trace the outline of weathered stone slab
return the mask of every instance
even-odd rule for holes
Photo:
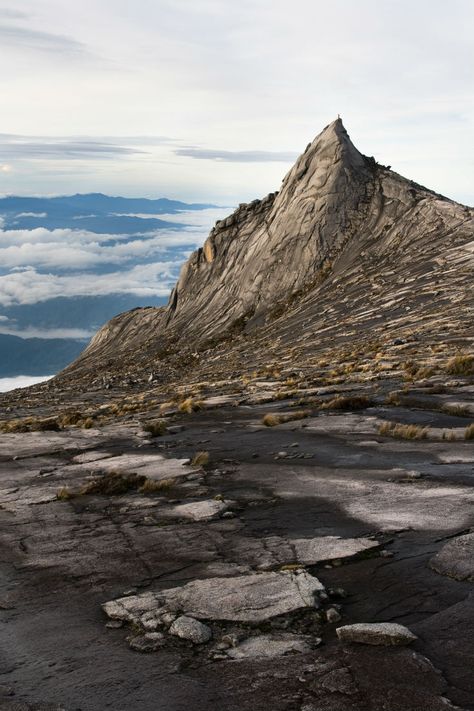
[[[312,648],[310,644],[311,638],[308,636],[300,636],[289,633],[280,633],[251,637],[244,640],[236,647],[231,648],[226,651],[227,656],[233,659],[271,658],[281,656],[292,653],[306,653],[310,652]]]
[[[394,623],[360,623],[356,624],[341,626],[336,630],[338,638],[342,641],[349,642],[355,642],[364,644],[386,646],[399,646],[409,644],[418,638],[409,629],[402,625]]]
[[[196,644],[202,644],[208,642],[212,636],[212,632],[210,628],[200,621],[186,615],[182,615],[175,620],[171,625],[169,629],[170,634],[190,641]]]
[[[272,536],[261,539],[248,537],[238,538],[233,545],[233,550],[238,559],[261,569],[292,563],[300,563],[304,565],[314,565],[321,562],[330,560],[350,558],[354,556],[379,547],[379,542],[366,538],[342,538],[338,536],[324,536],[312,538],[288,539],[277,536]]]
[[[429,562],[429,566],[438,573],[459,580],[474,581],[474,533],[470,533],[465,535],[454,538],[447,542],[442,548]]]
[[[195,472],[195,469],[189,466],[189,459],[169,459],[158,454],[124,454],[88,462],[77,466],[89,472],[107,472],[111,471],[129,473],[138,473],[145,476],[150,479],[159,480],[184,476]],[[72,470],[72,467],[67,470]]]
[[[294,574],[272,572],[223,578],[213,578],[193,581],[179,588],[168,589],[158,593],[148,592],[141,595],[125,597],[104,604],[103,609],[110,618],[140,623],[143,615],[149,621],[151,612],[159,618],[166,612],[180,612],[199,619],[230,621],[257,622],[305,608],[312,608],[316,606],[318,593],[324,591],[324,587],[319,580],[305,571]]]
[[[201,501],[193,502],[176,506],[165,514],[173,517],[190,519],[196,521],[210,520],[216,518],[227,510],[229,506],[227,502],[215,500],[214,499]]]

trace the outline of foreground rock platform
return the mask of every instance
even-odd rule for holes
[[[146,439],[138,419],[100,425],[94,431],[71,428],[55,433],[2,434],[0,441],[2,477],[0,606],[4,624],[4,655],[0,682],[6,690],[0,708],[104,709],[154,711],[157,695],[170,711],[180,711],[192,703],[193,709],[260,710],[301,711],[305,709],[415,711],[473,707],[474,693],[470,660],[474,660],[472,582],[434,571],[433,560],[455,560],[449,549],[470,550],[458,543],[471,523],[474,499],[470,440],[405,440],[379,436],[376,422],[401,416],[395,409],[387,413],[384,403],[367,411],[323,413],[274,427],[260,427],[262,417],[274,403],[223,407],[190,414],[171,415],[172,433]],[[411,631],[409,649],[338,640],[339,628],[358,629],[366,622],[380,642],[394,641],[384,633],[399,625]],[[110,461],[133,463],[115,470],[118,477],[146,472],[147,486],[134,488],[137,479],[127,479],[131,488],[118,494],[102,493],[97,483],[111,476]],[[204,448],[210,457],[204,467],[189,464],[196,453]],[[447,422],[445,414],[431,411],[432,429]],[[278,401],[274,411],[288,412],[288,403]]]

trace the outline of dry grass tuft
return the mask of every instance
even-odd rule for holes
[[[143,484],[139,487],[139,492],[147,494],[150,493],[162,493],[168,491],[173,487],[175,483],[173,479],[169,479],[155,480],[146,478]]]
[[[59,420],[60,425],[64,428],[69,426],[78,425],[82,421],[83,417],[81,413],[77,411],[69,411],[60,415]]]
[[[185,413],[190,414],[203,408],[203,402],[192,397],[189,397],[182,401],[178,406],[178,411]]]
[[[446,371],[452,375],[465,376],[474,374],[474,355],[468,354],[459,354],[449,359],[446,366]]]
[[[124,474],[120,472],[107,472],[103,476],[83,485],[79,491],[79,495],[89,495],[93,494],[106,495],[121,495],[133,490],[137,490],[145,484],[146,476],[134,474]]]
[[[209,464],[210,460],[210,456],[209,452],[205,451],[198,451],[194,456],[191,461],[191,466],[198,467],[203,467]]]
[[[474,423],[466,427],[464,434],[464,439],[469,440],[470,440],[474,439]]]
[[[291,413],[268,413],[262,418],[262,422],[265,426],[270,427],[276,426],[280,424],[292,421],[303,419],[311,415],[310,411],[304,410],[298,410]]]
[[[320,405],[322,410],[357,410],[364,409],[371,406],[373,402],[367,395],[352,395],[346,396],[340,395]]]
[[[445,404],[447,405],[443,405],[441,409],[443,413],[454,416],[463,417],[467,417],[471,414],[468,406],[461,405],[457,405],[453,404],[454,405]]]
[[[5,421],[0,422],[0,431],[6,433],[22,433],[36,431],[58,431],[61,429],[58,421],[55,417],[44,418],[28,417],[28,418]]]
[[[166,434],[167,430],[167,426],[165,420],[157,420],[155,421],[151,421],[143,424],[143,428],[145,432],[149,433],[151,436],[156,437]]]
[[[400,424],[393,422],[386,422],[380,425],[379,430],[379,435],[390,436],[399,439],[416,440],[426,439],[429,431],[429,427],[424,427],[413,424]]]
[[[75,494],[67,487],[61,487],[63,488],[59,489],[56,495],[57,500],[66,501],[70,500],[70,499],[74,498]]]

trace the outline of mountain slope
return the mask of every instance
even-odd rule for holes
[[[97,359],[109,358],[111,368],[149,368],[159,359],[162,367],[171,360],[176,373],[185,362],[184,354],[202,351],[219,341],[232,339],[233,350],[268,348],[274,341],[315,351],[328,344],[351,337],[362,337],[412,335],[414,330],[435,336],[448,327],[452,339],[471,339],[466,329],[472,321],[472,292],[469,279],[473,263],[474,210],[458,204],[404,178],[359,153],[350,140],[340,118],[329,126],[311,143],[284,180],[280,192],[239,207],[230,217],[216,224],[202,248],[193,253],[184,267],[166,309],[154,309],[121,315],[103,328],[67,374],[85,374]]]

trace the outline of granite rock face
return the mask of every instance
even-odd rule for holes
[[[430,561],[430,567],[437,572],[443,575],[457,579],[457,580],[474,581],[474,532],[451,539]]]
[[[418,638],[409,629],[402,625],[394,623],[356,623],[358,624],[347,625],[337,628],[337,634],[340,640],[346,642],[353,642],[381,646],[399,646],[409,644]]]
[[[137,369],[151,368],[188,348],[197,353],[211,343],[244,332],[252,335],[265,327],[272,337],[298,342],[306,332],[321,333],[325,339],[338,324],[352,320],[360,330],[373,329],[375,321],[383,316],[397,326],[396,335],[419,314],[424,328],[440,328],[439,313],[445,310],[451,324],[460,321],[459,302],[463,302],[464,323],[473,307],[472,293],[467,290],[466,273],[472,267],[474,211],[408,180],[360,153],[353,145],[340,119],[327,126],[308,146],[283,181],[280,191],[239,207],[232,215],[216,224],[202,248],[194,252],[186,262],[166,308],[137,309],[117,316],[100,330],[82,356],[61,377],[92,377],[93,364],[107,365],[112,373],[133,363]]]
[[[142,624],[153,616],[158,620],[167,612],[183,611],[187,616],[200,619],[230,621],[257,622],[262,621],[297,610],[317,607],[317,595],[323,592],[324,588],[320,581],[305,571],[296,574],[271,572],[224,578],[212,578],[201,580],[195,580],[179,588],[173,588],[157,593],[149,592],[134,596],[128,596],[105,603],[102,608],[110,618]]]

